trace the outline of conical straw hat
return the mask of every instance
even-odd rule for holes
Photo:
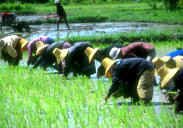
[[[85,54],[88,56],[89,62],[90,64],[93,59],[98,50],[98,48],[94,48],[96,49],[89,47],[88,46],[85,50]]]
[[[180,67],[176,67],[175,61],[172,59],[171,59],[163,65],[157,72],[160,77],[160,87],[163,88],[167,87],[169,82],[170,82],[171,79],[175,76],[178,71],[179,71]]]
[[[152,61],[152,62],[155,66],[156,70],[158,70],[162,65],[163,67],[163,63],[164,64],[170,60],[171,58],[168,56],[165,56],[161,57],[155,57]]]
[[[183,68],[183,56],[177,56],[172,59],[176,62],[176,66],[182,68]]]
[[[21,49],[25,49],[24,48],[28,43],[28,41],[26,39],[22,38],[19,40],[19,42],[21,45]]]
[[[48,47],[48,44],[44,44],[44,42],[42,46],[42,44],[37,48],[36,53],[37,56],[41,54],[42,54],[43,50],[47,47]]]
[[[57,65],[58,64],[62,61],[64,60],[68,53],[68,49],[61,49],[55,48],[52,53],[55,55],[57,61]]]
[[[45,42],[39,41],[38,41],[34,44],[36,45],[36,49],[37,49],[45,44],[43,43]]]
[[[107,57],[103,59],[102,62],[103,67],[104,65],[105,71],[105,76],[107,77],[111,77],[111,75],[110,71],[109,71],[112,66],[116,61],[111,59]]]

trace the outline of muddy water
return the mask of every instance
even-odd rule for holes
[[[56,24],[48,24],[34,25],[30,25],[32,32],[30,33],[23,33],[23,36],[27,37],[30,40],[39,36],[44,35],[49,36],[56,39],[59,38],[65,38],[82,36],[88,36],[101,35],[108,34],[108,35],[117,33],[130,32],[141,32],[148,29],[159,29],[157,30],[166,29],[174,29],[182,27],[181,25],[172,25],[155,23],[151,23],[135,22],[106,22],[102,23],[72,23],[71,22],[70,27],[72,29],[68,30],[65,24],[60,24],[60,29],[58,32],[57,29]],[[30,19],[33,20],[38,20],[36,19],[41,17],[39,16],[35,17],[31,16],[26,16],[27,18],[27,20],[24,16],[21,20],[24,18],[24,20],[30,21]],[[6,33],[13,33],[13,32],[12,28],[8,27],[4,28],[3,27],[3,32]]]
[[[169,25],[159,24],[149,23],[125,22],[109,22],[105,23],[74,23],[70,24],[71,31],[67,29],[65,24],[60,24],[60,29],[61,30],[57,31],[56,26],[56,24],[51,24],[33,25],[31,27],[33,32],[29,34],[25,34],[30,40],[41,35],[44,35],[49,36],[55,38],[65,38],[83,36],[90,36],[99,35],[110,34],[128,32],[141,32],[148,29],[173,29],[171,28],[175,29],[180,27],[180,25]]]
[[[49,36],[53,38],[66,38],[76,36],[74,37],[81,36],[89,36],[98,35],[111,34],[125,32],[133,31],[138,32],[145,30],[151,27],[153,25],[151,24],[139,23],[117,22],[119,23],[108,22],[106,23],[74,23],[70,24],[70,30],[67,29],[65,24],[60,24],[60,28],[58,32],[57,29],[56,24],[50,24],[34,25],[30,25],[32,32],[30,33],[23,33],[23,36],[25,36],[30,40],[39,36],[44,35]],[[10,28],[3,28],[4,33],[9,33],[14,31]]]

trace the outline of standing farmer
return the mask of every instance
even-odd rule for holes
[[[68,29],[70,29],[67,19],[67,15],[61,3],[60,4],[60,0],[55,0],[56,9],[57,17],[58,15],[57,24],[57,30],[59,30],[59,24],[61,21],[63,19]]]

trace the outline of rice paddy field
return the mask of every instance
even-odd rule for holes
[[[24,65],[13,67],[7,65],[1,62],[0,71],[0,128],[87,128],[158,128],[183,128],[183,118],[182,114],[174,114],[174,106],[162,100],[161,101],[161,96],[147,105],[141,103],[135,104],[131,103],[130,99],[123,99],[122,97],[117,99],[110,98],[107,104],[103,105],[103,99],[107,92],[111,84],[111,80],[104,77],[99,79],[93,78],[88,78],[84,76],[70,77],[66,78],[61,75],[50,73],[41,69],[33,69]],[[167,52],[183,45],[181,41],[169,41],[165,42],[154,42],[158,56],[161,56],[167,53]],[[160,91],[157,86],[154,91]],[[103,47],[106,45],[102,45],[99,47]],[[156,93],[154,93],[154,97],[156,97]]]

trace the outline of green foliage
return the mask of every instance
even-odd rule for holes
[[[183,7],[183,0],[179,0],[179,6],[182,7]]]
[[[161,1],[162,0],[148,0],[145,2],[147,2],[149,6],[153,9],[157,9]]]
[[[179,1],[180,0],[163,0],[165,7],[169,10],[173,10],[177,9]]]
[[[7,11],[11,11],[9,10],[14,11],[20,11],[25,10],[29,11],[34,9],[32,5],[28,4],[24,5],[26,4],[21,4],[17,3],[13,4],[8,4],[8,7],[7,4],[3,3],[5,4],[1,4],[0,9],[0,10]]]
[[[50,1],[48,0],[1,0],[0,3],[3,2],[8,2],[13,3],[11,2],[15,3],[19,2],[24,3],[46,3]]]
[[[98,36],[93,36],[75,37],[71,37],[64,39],[59,39],[62,40],[68,40],[70,42],[86,41],[95,42],[97,44],[111,44],[122,43],[138,41],[146,41],[150,42],[163,41],[182,41],[183,39],[183,31],[180,27],[180,31],[179,29],[175,29],[171,30],[172,29],[158,30],[149,29],[151,30],[145,30],[141,32],[125,32],[118,34],[109,34],[111,35],[106,34]]]

